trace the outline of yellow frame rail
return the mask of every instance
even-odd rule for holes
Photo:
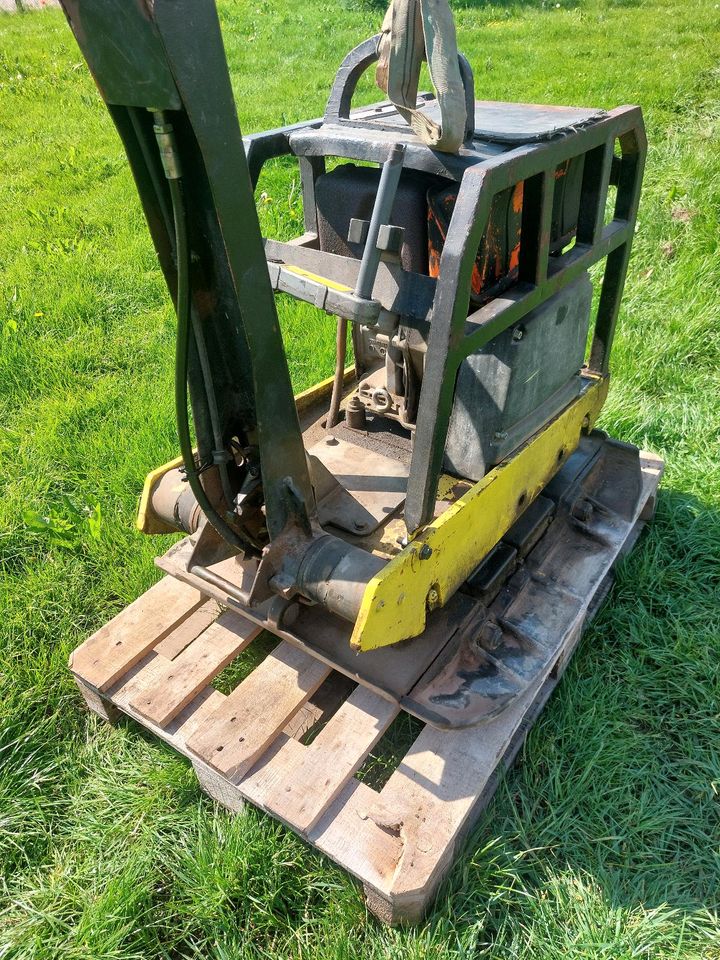
[[[586,391],[506,461],[495,468],[416,536],[406,548],[389,562],[367,586],[350,644],[361,652],[387,646],[421,634],[425,628],[427,612],[445,604],[483,558],[497,543],[558,470],[558,466],[576,449],[581,433],[591,430],[604,402],[608,389],[608,378],[588,377]]]

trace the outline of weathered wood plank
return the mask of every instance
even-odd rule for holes
[[[97,691],[86,684],[76,676],[75,681],[88,709],[104,721],[112,725],[116,724],[120,716],[120,711],[110,700],[103,696]]]
[[[153,684],[144,688],[135,695],[130,704],[135,712],[157,724],[164,727],[261,632],[261,628],[233,612],[224,613],[174,659],[166,663],[158,672]]]
[[[118,686],[111,691],[110,698],[115,706],[176,749],[186,754],[185,741],[199,729],[203,728],[208,716],[215,712],[226,699],[225,695],[210,686],[206,687],[164,728],[140,716],[131,705],[133,700],[145,689],[154,685],[161,673],[167,667],[167,661],[151,652],[147,657],[130,671]]]
[[[283,728],[290,718],[330,674],[329,667],[295,647],[283,642],[228,696],[220,708],[208,719],[206,728],[193,735],[187,742],[188,749],[228,778],[237,780],[257,759]]]
[[[155,652],[169,660],[174,659],[180,653],[218,618],[222,609],[215,600],[209,599],[162,640],[157,643],[154,648]]]
[[[132,701],[137,694],[147,687],[152,687],[167,663],[165,659],[157,656],[152,649],[145,657],[131,668],[114,686],[109,689],[108,694],[113,702],[124,712],[128,712]]]
[[[258,765],[243,783],[243,790],[252,793],[253,800],[304,834],[313,827],[357,770],[398,713],[398,705],[363,687],[357,687],[309,746],[291,750],[283,748],[271,759]]]
[[[128,670],[142,659],[151,649],[196,610],[204,601],[203,595],[197,590],[171,577],[165,577],[94,634],[70,656],[70,669],[93,688],[104,691],[117,682]]]
[[[186,741],[198,731],[204,729],[208,719],[222,704],[227,696],[209,685],[189,703],[173,721],[163,731],[168,742],[172,742],[177,749],[189,756],[189,752],[186,748]]]
[[[290,719],[283,729],[283,733],[299,741],[316,725],[321,725],[338,710],[341,704],[350,696],[356,685],[351,679],[337,672],[333,672],[328,678],[295,714]]]
[[[382,893],[389,891],[403,852],[403,842],[398,830],[381,827],[369,817],[367,812],[378,799],[378,794],[365,784],[353,778],[347,783],[334,802],[326,811],[307,837],[308,841],[365,883]]]
[[[244,808],[244,799],[237,786],[233,784],[206,764],[199,760],[193,760],[192,765],[201,787],[212,799],[233,813],[239,813]]]
[[[397,708],[362,686],[338,698],[343,701],[325,727],[308,747],[291,737],[296,727],[287,725],[332,671],[317,660],[284,642],[228,698],[208,685],[235,643],[243,646],[250,641],[236,636],[218,641],[218,629],[184,640],[207,613],[199,601],[172,626],[168,616],[156,616],[152,629],[145,629],[156,603],[149,590],[147,613],[124,619],[122,614],[77,651],[71,662],[83,694],[92,710],[99,707],[114,719],[119,708],[191,759],[204,789],[228,808],[238,810],[245,798],[289,825],[363,882],[370,910],[387,923],[412,922],[421,919],[467,832],[495,790],[499,770],[511,763],[527,732],[554,688],[590,615],[609,582],[578,584],[583,601],[557,628],[563,637],[553,669],[543,683],[528,691],[501,714],[475,730],[440,731],[426,726],[410,748],[380,794],[352,776],[381,735],[389,727]],[[120,655],[131,663],[103,691],[86,680],[76,666],[112,653],[114,635],[110,628],[122,618]],[[655,494],[663,462],[643,453],[644,499]],[[631,524],[624,543],[633,543],[640,526]],[[155,711],[142,716],[143,697]],[[141,642],[133,639],[137,631],[145,638]]]
[[[397,901],[402,901],[407,914],[419,915],[434,892],[437,884],[451,861],[456,839],[509,744],[515,730],[538,693],[534,688],[523,695],[500,715],[477,728],[447,732],[426,726],[376,799],[364,812],[381,829],[395,832],[402,842],[402,854],[387,892]]]

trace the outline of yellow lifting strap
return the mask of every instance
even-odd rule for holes
[[[417,135],[429,146],[436,150],[453,153],[458,151],[463,142],[466,123],[465,94],[459,67],[455,23],[447,0],[392,0],[383,22],[378,51],[379,59],[376,71],[376,81]],[[437,96],[441,120],[439,124],[416,107],[420,69],[423,60],[427,60],[431,79]]]

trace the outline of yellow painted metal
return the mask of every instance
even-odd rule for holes
[[[345,285],[309,271],[294,265],[283,265],[283,269],[296,275],[307,278],[317,283],[332,289],[343,292],[351,292],[353,289]]]
[[[608,380],[588,377],[588,385],[584,393],[507,460],[494,469],[418,534],[413,541],[390,561],[367,586],[350,643],[361,652],[387,646],[418,635],[424,631],[428,610],[443,606],[555,474],[559,466],[576,448],[582,432],[591,429],[607,396]]]
[[[168,472],[182,466],[182,458],[180,457],[159,467],[147,474],[144,483],[136,519],[136,527],[140,532],[150,535],[168,533],[178,533],[177,529],[164,522],[152,509],[151,496],[158,482]]]
[[[332,390],[334,377],[332,376],[321,381],[304,391],[295,395],[295,402],[298,413],[302,413],[325,396],[329,396]],[[355,368],[353,364],[344,369],[344,383],[346,384],[355,378]]]
[[[444,605],[482,559],[502,537],[525,508],[540,492],[557,470],[559,465],[576,447],[581,433],[592,428],[607,395],[608,379],[588,376],[586,391],[508,460],[498,466],[418,533],[411,543],[393,558],[367,586],[351,639],[352,647],[364,651],[393,644],[418,635],[424,631],[427,611]],[[136,523],[139,530],[148,534],[178,532],[155,515],[151,503],[152,492],[164,474],[182,465],[182,459],[178,458],[149,473],[145,480]],[[332,387],[332,377],[295,396],[297,408],[300,413],[329,393]],[[458,480],[443,476],[438,496],[443,500]],[[345,381],[353,379],[354,367],[345,370]]]

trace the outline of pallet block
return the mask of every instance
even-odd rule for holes
[[[386,923],[417,922],[424,915],[468,830],[474,825],[495,790],[499,774],[512,763],[526,735],[559,680],[585,625],[610,587],[611,563],[604,582],[589,595],[581,613],[567,623],[554,671],[539,687],[528,690],[495,719],[466,730],[444,731],[425,726],[379,793],[354,776],[399,712],[396,704],[367,688],[350,684],[325,664],[283,640],[228,696],[213,688],[211,681],[255,639],[260,630],[236,612],[225,610],[193,588],[171,577],[164,578],[73,652],[69,664],[89,709],[111,723],[125,713],[190,759],[204,791],[229,810],[238,811],[246,800],[277,818],[362,881],[370,911]],[[617,557],[628,551],[651,513],[663,463],[651,454],[641,454],[644,485],[635,523]],[[328,716],[318,735],[306,746],[298,739],[309,724]]]

